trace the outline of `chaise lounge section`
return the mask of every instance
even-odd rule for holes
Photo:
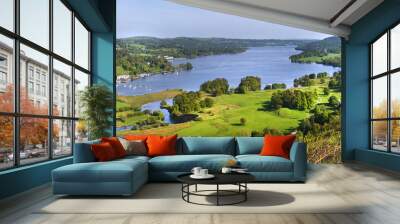
[[[231,160],[236,160],[241,167],[246,169],[256,177],[256,181],[263,182],[304,182],[306,178],[306,169],[307,165],[306,148],[305,143],[295,142],[292,146],[290,153],[290,159],[274,156],[259,156],[260,151],[263,145],[263,137],[183,137],[178,139],[176,146],[177,155],[159,156],[151,158],[146,156],[128,156],[121,159],[105,162],[96,162],[90,146],[100,141],[94,141],[75,144],[74,163],[53,170],[53,194],[82,195],[132,195],[142,186],[149,181],[155,182],[170,181],[176,181],[176,177],[181,174],[190,172],[192,168],[198,166],[206,168],[213,172],[217,172]]]

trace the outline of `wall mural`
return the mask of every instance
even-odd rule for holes
[[[196,37],[196,31],[191,35],[182,35],[178,27],[176,36],[170,34],[164,37],[158,33],[151,37],[153,27],[144,35],[135,35],[134,30],[131,35],[126,29],[135,30],[135,25],[125,28],[122,3],[119,3],[118,35],[117,44],[117,134],[121,136],[128,134],[149,134],[189,136],[262,136],[266,134],[280,135],[294,133],[303,141],[308,144],[309,161],[315,163],[333,163],[340,162],[340,129],[341,71],[340,38],[333,37],[316,38],[312,37],[299,39],[296,35],[283,38],[259,38],[231,38],[228,26],[226,36],[209,31],[208,38],[202,34]],[[182,10],[190,7],[176,6],[172,3],[161,3],[170,4]],[[169,27],[168,33],[174,33],[174,27]],[[255,23],[266,24],[258,21],[251,21]],[[236,19],[248,20],[237,16]],[[229,15],[217,14],[221,17]],[[149,20],[143,19],[139,23]]]

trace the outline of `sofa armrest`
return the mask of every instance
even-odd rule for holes
[[[306,180],[307,160],[307,148],[305,143],[298,142],[294,142],[291,148],[290,153],[290,159],[293,163],[294,169],[293,173],[294,173],[293,177],[295,181],[304,181]]]
[[[80,143],[75,143],[74,148],[73,159],[73,163],[80,163],[95,162],[96,160],[91,150],[91,145],[94,144],[101,142],[98,140],[94,140],[96,141],[92,141]]]

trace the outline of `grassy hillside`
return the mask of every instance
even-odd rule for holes
[[[266,109],[265,105],[269,102],[273,93],[279,90],[263,90],[261,91],[251,92],[244,94],[237,94],[223,95],[213,98],[215,102],[213,107],[201,111],[197,114],[201,118],[197,121],[192,121],[179,124],[169,124],[168,126],[139,130],[120,131],[118,135],[131,134],[156,134],[167,135],[176,133],[181,136],[250,136],[252,131],[261,131],[266,128],[276,129],[285,133],[295,130],[298,126],[300,121],[310,116],[308,111],[293,110],[286,108],[282,108],[278,110],[272,110]],[[324,95],[323,90],[326,85],[319,85],[317,86],[298,88],[304,91],[316,91],[318,95],[317,104],[326,104],[330,96],[335,95],[340,98],[340,92],[331,92],[330,95]],[[133,122],[142,119],[146,119],[144,115],[129,119],[126,123]],[[144,96],[135,96],[134,99],[140,99],[141,102],[150,95]],[[156,93],[151,98],[160,100],[160,97],[155,97],[163,94]],[[246,124],[241,126],[240,119],[246,118]]]

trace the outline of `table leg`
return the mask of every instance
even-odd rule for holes
[[[247,187],[247,183],[245,183],[245,201],[247,201],[247,195],[248,191]]]
[[[217,184],[217,206],[219,206],[219,184]]]
[[[188,184],[187,187],[187,192],[188,190],[187,197],[187,201],[190,202],[189,198],[190,192],[190,184]]]

